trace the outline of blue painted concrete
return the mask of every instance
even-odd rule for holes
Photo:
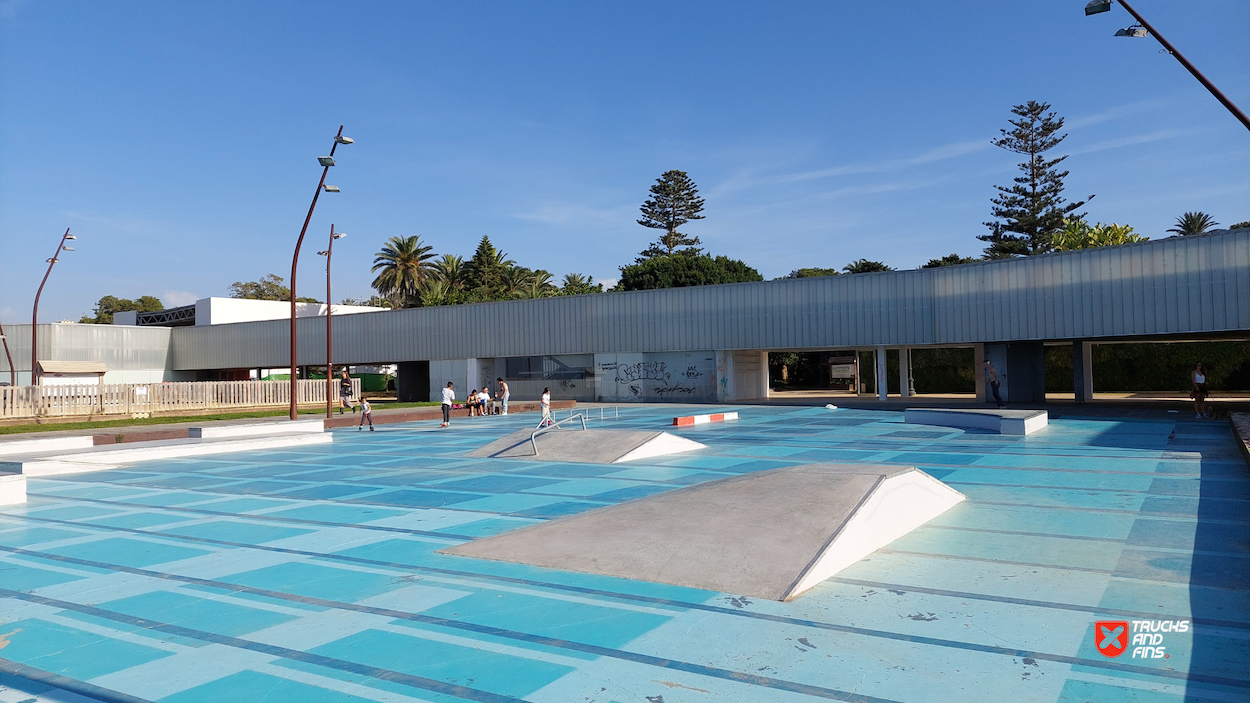
[[[739,421],[678,431],[708,445],[708,450],[619,466],[465,458],[464,453],[529,424],[524,416],[463,421],[442,432],[425,423],[337,433],[333,445],[136,464],[123,470],[30,480],[28,505],[0,508],[0,589],[12,595],[0,598],[0,684],[45,697],[49,687],[30,681],[32,669],[96,686],[118,700],[207,701],[233,700],[322,701],[758,701],[1218,701],[1250,699],[1250,551],[1250,477],[1224,424],[1209,422],[1056,418],[1046,430],[1025,438],[904,425],[900,413],[750,406]],[[908,462],[930,471],[970,497],[968,501],[790,603],[764,602],[729,594],[437,554],[451,544],[700,482],[814,461]],[[1167,658],[1103,657],[1094,646],[1096,620],[1189,620],[1188,631],[1165,635]],[[612,427],[666,430],[676,408],[626,408]]]

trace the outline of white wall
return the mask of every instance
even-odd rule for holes
[[[430,387],[430,401],[441,401],[441,392],[448,381],[453,382],[456,395],[458,401],[463,401],[471,388],[468,384],[468,360],[460,359],[458,360],[433,360],[429,361]]]
[[[269,320],[289,319],[291,304],[287,301],[271,301],[229,298],[211,297],[196,301],[196,326],[200,326]],[[327,308],[326,304],[308,303],[296,303],[296,317],[310,317],[325,316]],[[385,308],[363,306],[333,305],[333,315],[341,315],[385,311]]]
[[[716,356],[710,351],[692,352],[595,354],[595,382],[598,397],[605,402],[712,402],[716,400]]]

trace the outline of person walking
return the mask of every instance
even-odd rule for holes
[[[1191,397],[1195,402],[1195,418],[1201,418],[1206,416],[1205,400],[1208,395],[1208,390],[1206,377],[1203,371],[1202,362],[1197,362],[1191,374]]]
[[[542,420],[540,423],[540,427],[550,426],[552,423],[550,412],[550,389],[545,387],[540,399],[540,403],[542,415]]]
[[[344,407],[351,408],[355,413],[355,407],[352,399],[353,389],[352,383],[348,371],[345,367],[341,372],[341,377],[339,381],[339,414],[344,414]]]
[[[1000,385],[999,377],[995,368],[987,358],[984,363],[986,378],[989,384],[998,408],[1003,408],[1005,405],[999,393]]]
[[[442,429],[448,427],[451,414],[452,405],[455,399],[455,393],[453,388],[453,384],[450,380],[441,392],[442,396],[442,402],[441,406],[443,421],[441,425]]]
[[[507,383],[500,377],[498,377],[497,382],[499,387],[498,392],[498,396],[501,400],[502,408],[502,415],[508,415],[508,406],[510,395]]]
[[[368,421],[370,431],[374,432],[374,426],[371,415],[371,405],[366,398],[362,396],[360,400],[361,410],[361,418],[358,431],[362,430],[366,420]]]

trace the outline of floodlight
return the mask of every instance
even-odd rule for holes
[[[323,187],[326,192],[331,193],[337,193],[341,192],[338,186],[326,184]]]
[[[75,240],[78,238],[74,235],[67,235],[66,234],[65,239],[70,240]]]
[[[335,165],[334,159],[330,156],[320,156],[318,158],[319,164],[325,167],[330,167]]]
[[[349,137],[341,136],[336,136],[335,141],[339,144],[353,144],[355,140]]]
[[[1118,30],[1114,36],[1119,37],[1143,38],[1149,36],[1149,32],[1144,28],[1138,25],[1134,25],[1128,28]]]
[[[71,252],[76,250],[72,247],[63,245],[62,248],[64,251],[68,251]]]
[[[334,239],[340,239],[348,235],[344,232],[336,232],[333,236]]]
[[[330,252],[322,250],[324,251],[319,251],[318,250],[317,255],[325,256],[328,256]]]
[[[1111,8],[1111,0],[1093,0],[1085,6],[1085,13],[1087,16],[1105,12],[1108,12]]]
[[[50,258],[45,260],[48,263],[57,263],[59,260],[55,258]]]

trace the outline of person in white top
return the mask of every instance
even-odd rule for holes
[[[499,386],[497,393],[497,397],[500,399],[502,407],[502,415],[508,415],[508,406],[510,395],[507,383],[500,377],[496,379]]]
[[[489,413],[491,399],[488,391],[484,388],[478,393],[477,398],[480,404],[479,407],[479,414],[485,415]]]
[[[440,427],[447,428],[449,423],[452,406],[455,399],[455,393],[453,389],[453,383],[449,381],[444,389],[442,389],[442,413],[443,421]]]
[[[1205,407],[1205,399],[1208,394],[1208,390],[1205,376],[1203,372],[1202,362],[1197,362],[1191,374],[1191,397],[1195,402],[1195,418],[1205,417],[1206,412]]]
[[[547,426],[552,424],[550,413],[550,392],[549,388],[544,388],[540,401],[542,416],[542,420],[539,426]]]

